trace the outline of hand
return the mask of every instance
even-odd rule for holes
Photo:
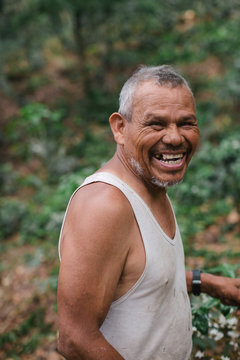
[[[240,316],[240,278],[231,278],[202,273],[201,276],[202,286],[202,291],[215,298],[218,298],[222,303],[226,305],[237,306],[239,310],[237,312]]]

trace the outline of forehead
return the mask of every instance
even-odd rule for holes
[[[178,109],[185,110],[189,112],[195,112],[195,105],[193,97],[189,90],[185,85],[172,88],[171,84],[164,86],[160,86],[153,81],[146,81],[139,84],[136,90],[134,95],[133,106],[133,112],[136,111],[145,112],[157,110],[168,110],[172,109],[174,110]]]

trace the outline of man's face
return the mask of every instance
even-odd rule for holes
[[[132,171],[145,182],[161,186],[170,186],[176,184],[182,180],[186,171],[189,162],[196,149],[199,138],[199,134],[193,98],[190,92],[185,86],[173,88],[170,86],[159,86],[152,81],[148,81],[139,85],[135,93],[133,105],[132,118],[130,122],[126,124],[124,136],[124,144],[122,150],[123,157]]]

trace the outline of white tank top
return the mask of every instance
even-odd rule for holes
[[[186,286],[183,245],[177,223],[175,218],[176,233],[173,239],[169,238],[161,228],[147,205],[136,192],[120,179],[109,173],[103,172],[94,174],[85,180],[81,187],[94,182],[102,182],[113,185],[122,191],[131,205],[141,233],[146,255],[146,263],[144,271],[133,287],[122,297],[112,303],[108,313],[100,329],[107,341],[127,360],[189,360],[192,346],[192,324],[190,304]],[[65,214],[60,235],[60,239],[66,215]],[[78,189],[73,194],[69,202],[66,213],[72,198]],[[60,255],[60,241],[59,242],[59,257]]]

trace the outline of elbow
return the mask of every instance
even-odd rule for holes
[[[89,342],[86,336],[81,336],[82,332],[80,331],[77,332],[69,330],[70,331],[67,331],[65,326],[63,330],[60,326],[59,331],[59,335],[58,339],[57,350],[65,359],[70,360],[83,360],[88,359],[89,347]]]
[[[68,334],[62,334],[60,331],[57,345],[57,349],[58,353],[68,360],[82,359],[82,357],[79,357],[79,348],[77,352],[76,345],[76,341]]]
[[[69,350],[68,350],[69,348],[67,343],[59,336],[57,344],[57,352],[61,355],[66,359],[71,359],[69,355]]]

